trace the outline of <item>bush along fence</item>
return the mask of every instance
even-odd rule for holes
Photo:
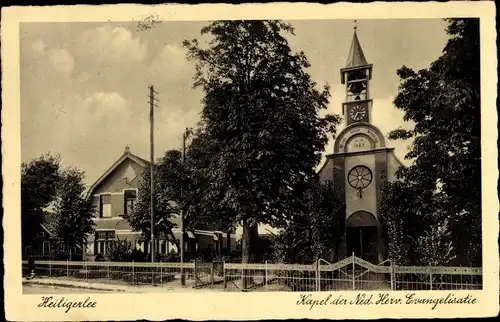
[[[202,288],[212,288],[227,291],[299,291],[375,290],[459,290],[482,289],[482,269],[465,267],[433,267],[397,266],[388,261],[375,265],[353,255],[333,264],[320,259],[312,265],[282,264],[242,264],[217,262],[203,263],[199,262],[179,263],[162,262],[158,263],[130,262],[44,261],[35,261],[35,273],[38,278],[48,277],[102,283],[118,284]],[[23,264],[23,273],[28,274],[28,263],[26,260]]]

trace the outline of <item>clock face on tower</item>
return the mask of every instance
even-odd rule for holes
[[[353,121],[358,121],[362,120],[366,117],[367,113],[365,106],[359,105],[354,105],[354,106],[350,108],[350,116]]]

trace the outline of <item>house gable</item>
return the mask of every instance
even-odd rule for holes
[[[96,194],[107,193],[121,193],[124,189],[137,188],[144,172],[147,168],[148,162],[143,159],[136,156],[127,151],[124,155],[111,166],[94,184],[90,189],[88,193],[89,198]]]

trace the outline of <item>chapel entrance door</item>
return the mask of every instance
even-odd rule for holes
[[[346,242],[347,254],[349,257],[353,253],[358,257],[373,263],[377,263],[378,255],[377,240],[378,242],[378,222],[372,214],[362,211],[364,212],[358,212],[353,214],[348,218],[346,228]]]

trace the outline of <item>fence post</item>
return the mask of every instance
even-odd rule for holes
[[[267,266],[268,262],[266,259],[265,264],[265,274],[264,278],[265,284],[265,290],[268,291],[268,270]]]
[[[433,290],[433,277],[432,272],[429,273],[430,279],[430,290]]]
[[[394,283],[395,283],[394,279],[395,275],[394,277],[394,271],[393,262],[394,261],[390,260],[390,280],[391,290],[394,290]]]
[[[215,264],[212,260],[211,271],[211,283],[212,287],[214,286],[214,282],[215,276],[214,277],[215,271]]]
[[[67,259],[67,278],[69,278],[69,259]]]
[[[227,287],[226,273],[225,262],[225,261],[222,262],[223,278],[223,285],[225,291]]]
[[[110,278],[110,262],[107,262],[107,281],[109,285],[111,283]]]
[[[318,277],[318,291],[321,291],[321,271],[320,267],[321,267],[319,259],[318,259],[317,263]]]
[[[135,285],[135,279],[134,264],[134,260],[132,260],[132,284]]]
[[[51,277],[51,260],[49,257],[49,277]]]
[[[160,286],[163,287],[162,274],[163,276],[162,267],[162,260],[160,260]]]
[[[355,254],[353,251],[352,256],[352,286],[353,290],[357,289],[355,287]]]
[[[85,277],[87,284],[88,282],[88,263],[86,259],[85,261]]]
[[[153,265],[151,267],[151,278],[152,276],[151,285],[154,286],[155,284],[155,267],[156,269],[155,265],[156,266],[154,262],[152,263]],[[154,246],[153,247],[154,249]]]
[[[193,260],[194,264],[194,286],[196,289],[197,285],[197,278],[198,274],[197,269],[197,261],[195,260]]]

